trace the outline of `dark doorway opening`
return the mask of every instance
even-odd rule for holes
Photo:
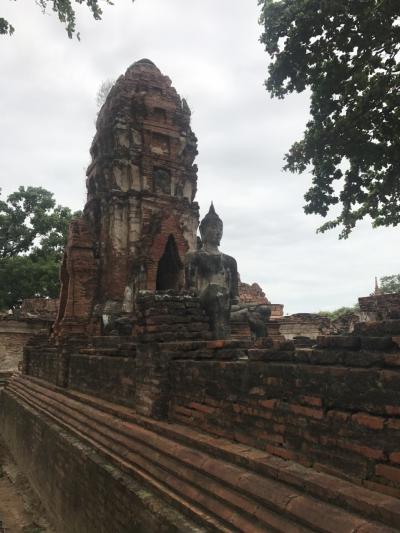
[[[171,289],[176,290],[180,290],[180,282],[183,265],[180,259],[176,243],[173,235],[169,235],[164,252],[158,264],[156,286],[156,290],[162,291]]]

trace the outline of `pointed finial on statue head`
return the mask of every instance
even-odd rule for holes
[[[209,212],[207,213],[212,214],[216,215],[215,208],[213,202],[214,201],[211,201],[210,208],[209,207]]]
[[[215,209],[213,202],[211,202],[209,210],[205,217],[202,220],[200,224],[200,231],[206,226],[210,224],[216,224],[221,226],[223,225],[222,221],[216,212]]]

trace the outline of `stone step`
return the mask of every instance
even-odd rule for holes
[[[372,336],[374,335],[363,336],[349,335],[345,336],[339,335],[326,335],[317,337],[316,342],[316,347],[319,349],[337,349],[354,351],[361,350],[380,353],[385,352],[389,353],[398,350],[398,346],[393,340],[392,336],[385,335],[381,336]]]
[[[12,376],[12,372],[0,372],[0,390],[5,387]]]
[[[164,483],[159,483],[157,479],[143,469],[141,464],[134,465],[120,456],[118,456],[108,448],[101,445],[98,438],[95,440],[90,437],[90,431],[81,424],[81,432],[77,428],[77,424],[69,423],[65,417],[60,417],[59,413],[54,415],[35,397],[25,395],[20,392],[10,391],[19,401],[23,401],[32,408],[47,415],[54,422],[73,433],[83,441],[91,445],[95,451],[101,454],[119,467],[121,471],[139,479],[147,485],[156,490],[169,502],[186,511],[189,507],[191,512],[185,513],[193,516],[197,522],[208,526],[206,530],[217,531],[227,533],[231,531],[218,521],[212,519],[199,508],[195,506],[191,507],[187,501],[182,499]]]
[[[373,520],[382,520],[385,524],[397,527],[400,531],[400,503],[398,499],[354,484],[348,481],[301,465],[292,461],[288,461],[254,448],[200,432],[186,426],[179,424],[158,421],[136,414],[132,409],[114,404],[82,393],[68,390],[64,392],[70,397],[100,410],[127,421],[134,423],[179,442],[253,471],[284,482],[300,489],[310,495],[353,512],[361,514]],[[40,380],[32,379],[36,381],[40,384]]]
[[[126,348],[130,347],[134,348],[136,344],[134,340],[131,336],[94,336],[90,338],[90,342],[93,346],[98,347],[111,347],[120,346]]]
[[[91,348],[83,348],[79,349],[79,354],[91,356],[95,356],[118,357],[127,357],[132,358],[136,357],[136,348],[129,350],[116,347],[117,348],[111,348],[102,347],[104,348],[96,347]]]
[[[113,461],[118,464],[121,474],[127,474],[149,486],[156,489],[164,499],[178,508],[187,509],[188,502],[181,500],[176,494],[168,490],[166,486],[158,484],[156,480],[147,476],[145,472],[139,468],[134,470],[121,458],[119,462]],[[203,512],[194,505],[190,512],[186,512],[186,515],[194,515],[198,514],[198,520],[192,522],[193,527],[182,529],[178,527],[175,523],[172,523],[172,530],[177,532],[196,531],[196,533],[206,533],[210,531],[215,531],[229,533],[228,529],[221,526],[217,523],[213,521]],[[56,424],[71,431],[71,428],[60,422],[58,418],[51,415],[39,407],[32,398],[25,397],[10,390],[6,393],[19,402],[25,403],[28,408],[41,415],[45,414],[49,417],[51,422]],[[73,433],[75,437],[92,446],[94,452],[105,456],[108,454],[86,436],[85,436],[74,429]],[[200,523],[207,524],[204,528],[197,525]]]
[[[89,437],[115,455],[122,454],[126,461],[127,452],[132,462],[137,455],[141,457],[139,466],[145,464],[149,474],[170,483],[170,489],[179,492],[181,485],[186,487],[182,497],[190,493],[189,489],[200,491],[202,505],[214,516],[225,520],[229,510],[233,512],[231,526],[237,528],[234,515],[239,510],[242,520],[250,514],[254,518],[254,512],[249,513],[256,501],[264,512],[270,515],[269,519],[258,512],[257,518],[263,526],[280,531],[294,531],[291,527],[300,524],[302,528],[296,531],[358,531],[394,531],[380,524],[375,524],[337,506],[342,504],[339,497],[335,506],[320,499],[319,490],[328,497],[339,490],[339,496],[354,500],[352,504],[361,513],[366,514],[369,507],[375,506],[374,517],[386,523],[399,525],[399,500],[361,489],[359,496],[352,494],[359,492],[352,484],[338,480],[336,485],[328,482],[337,479],[305,469],[298,469],[299,465],[275,459],[262,452],[254,450],[182,428],[174,424],[170,425],[143,419],[141,427],[137,425],[138,417],[131,410],[92,398],[89,404],[87,395],[71,393],[67,396],[40,386],[37,380],[19,378],[13,381],[12,390],[28,401],[42,402],[40,406],[57,419],[64,417],[66,424],[78,431],[89,432]],[[278,518],[289,522],[282,528],[275,528]],[[224,509],[213,503],[215,495],[224,502]],[[222,460],[221,455],[228,457],[230,461]],[[315,497],[306,491],[316,491]],[[166,426],[174,428],[165,433]],[[165,479],[165,470],[170,473]],[[328,527],[326,516],[330,516]],[[305,472],[309,475],[300,479]]]
[[[175,460],[168,458],[167,454],[158,453],[148,446],[142,445],[131,437],[123,439],[111,428],[107,439],[105,428],[94,427],[93,421],[89,424],[89,418],[82,417],[81,423],[74,416],[69,416],[64,412],[60,415],[60,411],[38,395],[31,394],[17,390],[12,391],[20,399],[51,417],[66,428],[73,431],[96,447],[100,452],[126,472],[138,474],[142,480],[159,489],[164,485],[175,495],[185,499],[186,503],[182,508],[186,513],[190,509],[193,518],[200,519],[203,525],[212,526],[212,530],[225,532],[244,531],[258,533],[271,531],[284,531],[290,533],[306,533],[313,530],[292,524],[272,511],[261,509],[258,504],[247,499],[198,473],[192,468],[186,470]],[[244,512],[238,512],[240,506],[249,506],[252,512],[251,516],[245,516]],[[201,507],[198,512],[193,507],[196,503]],[[264,522],[257,527],[257,519]],[[200,488],[205,482],[207,490]],[[113,439],[119,436],[118,443]],[[204,515],[203,508],[208,514]],[[220,497],[215,498],[214,493]]]
[[[356,335],[377,337],[392,336],[396,336],[400,335],[400,319],[394,319],[390,320],[387,320],[371,322],[359,322],[354,325],[354,334]]]
[[[342,365],[363,368],[377,367],[388,368],[395,368],[400,366],[400,354],[399,350],[392,352],[384,351],[382,352],[370,350],[331,349],[323,348],[319,349],[315,348],[298,348],[295,350],[284,350],[281,345],[278,350],[274,347],[270,348],[252,348],[248,350],[249,359],[253,361],[282,362],[288,362],[298,364],[323,365],[330,366],[334,365],[338,366]]]
[[[167,343],[175,341],[179,339],[184,341],[197,340],[201,339],[203,340],[207,340],[211,339],[212,335],[206,328],[202,331],[180,331],[170,330],[166,332],[145,333],[139,334],[139,341],[145,343],[152,342],[163,343]]]
[[[227,525],[229,529],[219,526],[217,531],[245,531],[257,533],[268,531],[284,531],[288,533],[305,533],[314,531],[306,527],[291,523],[286,519],[272,511],[261,508],[258,503],[245,497],[204,475],[197,473],[195,469],[182,467],[181,462],[170,458],[165,454],[158,452],[130,438],[125,439],[125,443],[121,444],[122,438],[117,439],[118,443],[113,442],[117,435],[115,431],[109,430],[109,439],[103,436],[105,432],[97,427],[93,430],[88,427],[88,419],[83,418],[81,424],[64,413],[61,418],[66,428],[77,430],[81,437],[88,437],[91,443],[101,447],[103,454],[121,466],[120,458],[149,475],[164,483],[175,492],[190,500],[191,504],[198,503],[209,512]],[[60,413],[38,397],[19,392],[18,396],[32,405],[43,410],[49,415],[56,413],[56,418],[60,423]],[[276,501],[282,500],[282,504],[292,497],[288,494],[281,494],[274,489],[274,496]],[[205,485],[208,490],[201,490]],[[256,521],[262,521],[259,526]],[[246,513],[252,516],[245,517]],[[351,529],[342,529],[346,531]]]

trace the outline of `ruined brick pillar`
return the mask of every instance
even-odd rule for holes
[[[87,172],[87,201],[82,218],[72,223],[61,275],[62,285],[60,311],[55,327],[55,336],[76,333],[98,334],[111,316],[133,313],[136,293],[140,290],[180,290],[184,284],[183,262],[185,254],[195,249],[198,223],[198,204],[194,201],[197,185],[197,168],[194,162],[197,151],[197,140],[190,127],[190,110],[171,85],[171,81],[149,60],[144,59],[133,64],[115,83],[99,113],[96,126],[97,130],[91,149],[92,160]]]

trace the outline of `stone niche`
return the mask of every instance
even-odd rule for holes
[[[170,139],[168,135],[161,134],[157,133],[153,133],[152,141],[152,145],[151,148],[153,153],[159,155],[169,156],[170,152]]]
[[[170,234],[167,241],[164,252],[159,261],[157,271],[156,290],[160,291],[171,290],[180,290],[183,286],[183,264],[180,258],[179,253],[174,236]]]
[[[153,172],[153,180],[154,192],[159,194],[163,194],[170,195],[171,193],[171,176],[169,171],[165,169],[156,167]]]

